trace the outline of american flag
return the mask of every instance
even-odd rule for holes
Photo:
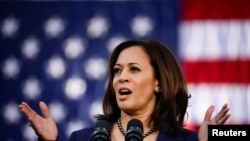
[[[34,132],[28,125],[27,121],[18,108],[18,104],[22,101],[26,101],[40,114],[38,103],[41,99],[48,104],[50,111],[58,126],[61,139],[67,140],[72,131],[94,125],[95,121],[92,116],[102,112],[101,106],[107,80],[107,62],[110,53],[117,44],[128,39],[156,39],[169,46],[179,59],[188,82],[188,86],[191,97],[188,109],[188,129],[197,130],[208,106],[212,104],[216,106],[216,113],[224,103],[229,103],[231,116],[228,123],[241,124],[250,124],[250,23],[249,0],[184,0],[178,1],[174,0],[162,1],[151,0],[143,1],[93,1],[0,1],[0,91],[1,95],[0,102],[0,141],[35,141],[37,137]]]

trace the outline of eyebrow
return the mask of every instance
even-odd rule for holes
[[[134,62],[128,64],[130,65],[128,66],[137,65],[142,66],[140,64],[136,63],[132,63]],[[113,66],[123,66],[120,64],[116,64]]]

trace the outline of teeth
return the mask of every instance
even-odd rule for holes
[[[119,93],[123,95],[126,94],[130,94],[132,92],[128,89],[122,89],[118,92],[121,92]]]
[[[129,92],[129,90],[121,90],[122,93],[127,92]]]

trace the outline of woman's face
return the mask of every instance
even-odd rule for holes
[[[142,48],[138,46],[133,46],[123,50],[118,57],[115,65],[114,66],[114,72],[113,85],[116,95],[116,99],[119,107],[123,112],[130,113],[148,112],[153,110],[155,104],[156,98],[154,91],[158,86],[158,81],[155,79],[154,70],[150,63],[150,58]]]

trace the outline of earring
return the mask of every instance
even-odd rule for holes
[[[153,92],[158,93],[160,92],[160,89],[157,89]]]

